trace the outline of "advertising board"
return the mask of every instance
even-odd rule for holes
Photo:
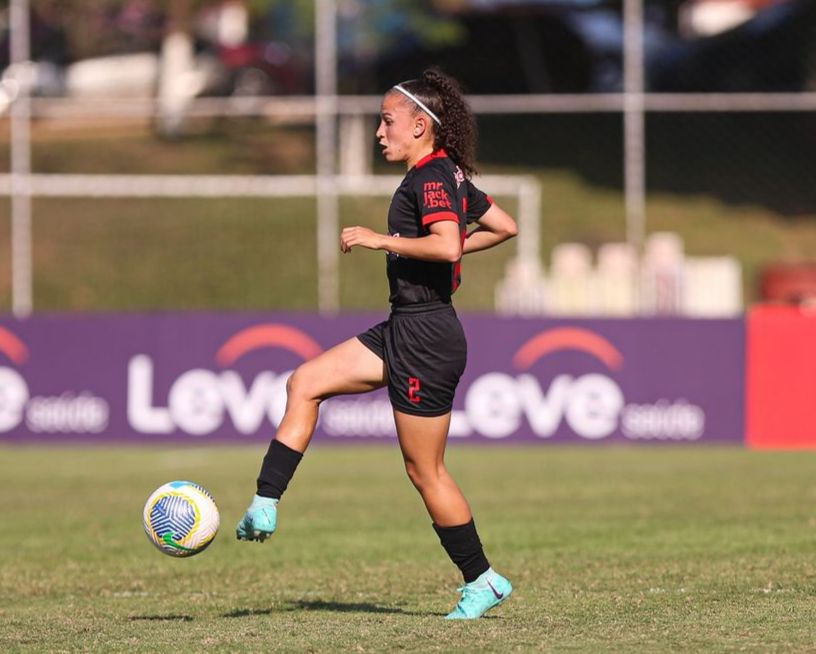
[[[746,440],[750,447],[762,449],[816,449],[816,320],[816,314],[802,310],[796,306],[767,305],[754,307],[749,314],[748,330],[746,386],[747,408]]]
[[[165,314],[59,315],[0,320],[0,442],[266,442],[274,435],[286,403],[285,379],[296,366],[383,319],[384,315],[344,315],[330,319],[304,313],[171,313]],[[552,320],[463,315],[469,346],[468,365],[457,392],[451,428],[452,441],[503,443],[659,443],[742,442],[744,431],[744,369],[745,329],[743,320],[634,319],[630,320]],[[332,398],[323,404],[316,439],[323,442],[363,442],[396,438],[388,395],[381,390],[370,394]]]

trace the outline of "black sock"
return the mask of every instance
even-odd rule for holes
[[[259,476],[257,480],[257,494],[264,497],[279,499],[287,487],[303,455],[302,453],[292,449],[274,439],[270,444],[268,451],[264,458]]]
[[[466,584],[472,582],[489,569],[490,565],[483,551],[482,545],[479,539],[473,518],[467,523],[462,525],[450,527],[443,527],[433,524],[434,529],[439,537],[442,545],[451,559],[460,568]]]

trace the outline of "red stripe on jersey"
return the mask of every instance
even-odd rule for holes
[[[417,169],[425,165],[434,159],[441,158],[446,158],[448,155],[444,149],[440,149],[424,157],[417,162],[414,167]]]
[[[457,213],[446,211],[429,214],[423,217],[422,222],[422,226],[427,226],[433,223],[443,221],[447,221],[460,222]]]
[[[454,265],[452,273],[452,277],[451,292],[454,294],[461,284],[461,257]],[[466,233],[461,233],[461,244],[463,248],[467,235]]]
[[[490,195],[486,195],[486,199],[490,206],[491,204],[491,207],[494,203],[494,199]]]

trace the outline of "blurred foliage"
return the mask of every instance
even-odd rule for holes
[[[165,3],[158,3],[151,0],[31,0],[32,16],[32,30],[36,36],[37,25],[44,24],[62,32],[66,41],[68,60],[142,50],[157,50],[164,30],[164,11],[178,11],[194,4],[196,0],[171,0]],[[32,39],[32,49],[36,49],[36,41]]]
[[[169,20],[178,26],[189,28],[196,13],[223,4],[212,0],[40,0],[31,0],[33,22],[41,22],[65,31],[70,58],[74,59],[140,50],[157,50]],[[439,15],[432,0],[338,0],[338,9],[341,49],[345,47],[350,55],[365,57],[406,40],[432,46],[452,43],[461,37],[461,29],[454,17]],[[250,13],[254,31],[282,40],[298,42],[310,41],[314,37],[315,0],[244,0]],[[8,9],[9,0],[0,0],[0,9]],[[343,31],[344,20],[350,28],[344,40]]]
[[[466,37],[466,33],[458,18],[440,14],[434,10],[433,3],[427,0],[418,1],[404,0],[340,0],[338,8],[338,53],[340,73],[340,93],[370,93],[382,87],[382,81],[377,74],[377,62],[391,58],[414,60],[418,51],[458,45]],[[396,79],[414,77],[415,66],[411,75],[388,79],[388,85]]]

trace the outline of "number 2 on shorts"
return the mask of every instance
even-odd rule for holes
[[[411,402],[416,404],[420,403],[421,399],[417,394],[421,389],[421,384],[419,378],[415,377],[408,377],[408,398]]]

